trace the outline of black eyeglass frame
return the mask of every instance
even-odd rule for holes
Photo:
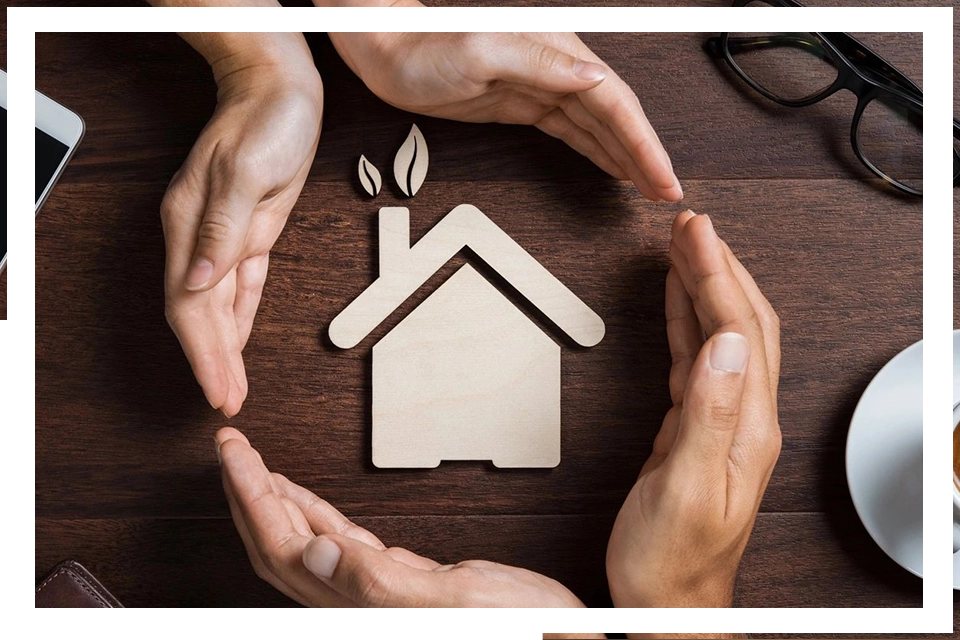
[[[784,99],[769,92],[750,77],[734,60],[729,33],[725,32],[707,40],[706,49],[711,56],[724,59],[731,68],[752,88],[765,97],[779,104],[790,107],[805,107],[820,101],[842,89],[849,89],[858,99],[851,126],[850,140],[856,156],[870,171],[904,193],[922,197],[922,192],[893,178],[874,165],[865,155],[860,144],[859,127],[862,114],[869,103],[878,98],[887,103],[896,102],[918,117],[922,126],[922,92],[919,87],[887,61],[854,38],[845,33],[830,33],[810,32],[830,57],[838,72],[835,81],[814,95],[797,100]],[[784,6],[803,6],[791,0],[764,0],[770,4],[780,4]],[[737,0],[734,6],[744,6],[753,0]]]
[[[954,186],[960,185],[960,153],[957,148],[957,144],[955,141],[954,148]],[[953,136],[955,140],[960,140],[960,121],[953,119]]]

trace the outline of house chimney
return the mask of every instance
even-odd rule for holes
[[[409,210],[405,207],[382,207],[379,211],[379,272],[381,276],[386,275],[391,267],[401,261],[406,253],[410,249],[409,226]]]

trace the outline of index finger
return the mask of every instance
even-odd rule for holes
[[[346,603],[340,596],[318,581],[303,565],[301,561],[303,550],[313,537],[301,534],[297,529],[276,487],[273,479],[257,453],[245,439],[231,437],[220,443],[219,451],[224,477],[257,555],[276,580],[299,595],[298,601],[315,603],[318,595],[323,598],[324,604],[341,605]]]
[[[770,377],[770,383],[775,403],[778,386],[781,362],[780,343],[780,319],[771,304],[763,294],[750,274],[725,243],[723,243],[728,260],[746,295],[753,305],[759,317],[764,336],[764,343],[766,350],[766,356]]]
[[[679,201],[683,194],[667,153],[646,116],[635,93],[612,69],[603,81],[597,86],[577,94],[587,111],[599,119],[623,146],[651,188],[655,189],[660,197],[668,201]]]
[[[707,337],[722,332],[735,332],[744,335],[755,345],[757,353],[753,356],[763,358],[762,370],[766,370],[766,357],[763,333],[756,310],[743,289],[727,257],[724,245],[718,237],[708,216],[685,212],[677,216],[674,224],[670,252],[675,268],[692,300],[701,325]]]

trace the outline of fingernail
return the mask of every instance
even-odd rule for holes
[[[337,544],[328,538],[321,536],[313,541],[305,547],[303,555],[303,563],[309,571],[321,578],[330,579],[334,572],[341,556],[341,551]]]
[[[748,355],[748,344],[744,336],[738,333],[729,332],[715,336],[711,345],[710,358],[710,366],[715,370],[737,373],[742,372],[746,366]]]
[[[222,460],[220,452],[220,442],[215,438],[216,453],[218,461],[218,465],[219,463],[222,467]]]
[[[581,60],[576,60],[573,66],[574,75],[581,80],[591,82],[597,82],[603,80],[606,76],[606,69],[601,65]]]
[[[212,262],[204,258],[196,258],[190,268],[186,280],[186,288],[191,290],[200,288],[208,283],[213,273],[214,266]]]

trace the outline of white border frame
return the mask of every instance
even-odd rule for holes
[[[278,622],[284,632],[305,624],[327,638],[348,635],[429,638],[541,637],[543,631],[590,632],[606,628],[649,632],[914,633],[952,632],[951,516],[948,476],[951,470],[947,423],[951,418],[952,286],[952,191],[951,139],[945,135],[952,115],[952,8],[814,8],[762,11],[683,7],[679,8],[436,8],[422,11],[289,8],[283,9],[7,8],[10,99],[8,127],[8,211],[26,211],[34,196],[28,175],[34,159],[34,140],[29,134],[36,32],[313,31],[446,31],[469,25],[476,31],[496,31],[505,23],[517,30],[551,30],[669,32],[770,31],[786,25],[795,30],[875,32],[892,31],[924,32],[923,61],[927,127],[924,142],[925,187],[923,242],[924,257],[923,312],[924,362],[924,518],[925,546],[922,609],[686,609],[525,611],[521,610],[439,611],[397,610],[358,612],[329,610],[317,615],[297,611],[277,613],[237,611],[208,618],[221,635],[233,628],[244,636],[260,633],[276,635]],[[9,215],[11,237],[32,239],[14,244],[18,268],[9,275],[9,306],[19,318],[17,341],[33,356],[34,306],[34,243],[28,215]],[[8,392],[20,425],[34,422],[33,357],[10,378]],[[12,563],[30,566],[35,532],[20,524]],[[138,612],[138,628],[157,633],[170,630],[167,613]],[[26,429],[10,429],[10,451],[22,451],[34,442]],[[21,489],[16,512],[8,515],[7,522],[27,523],[29,499]],[[26,604],[26,580],[16,579],[8,600]],[[3,470],[8,486],[23,486],[23,468]],[[141,624],[148,616],[157,626]],[[112,624],[100,616],[96,625]]]

